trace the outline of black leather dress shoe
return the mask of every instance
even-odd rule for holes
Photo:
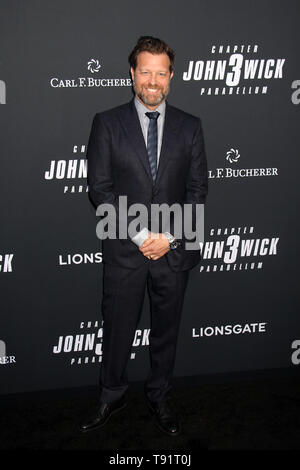
[[[124,409],[127,405],[126,400],[125,402],[125,397],[121,397],[121,399],[115,401],[110,403],[105,403],[101,402],[95,415],[91,417],[88,421],[80,425],[80,430],[83,432],[91,431],[99,428],[103,426],[107,423],[111,416]]]
[[[180,434],[180,425],[174,413],[171,409],[169,404],[167,400],[159,402],[154,402],[147,400],[148,406],[151,414],[155,416],[156,423],[160,430],[165,433],[172,436],[176,436]]]

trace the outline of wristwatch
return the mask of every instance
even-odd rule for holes
[[[180,241],[179,241],[172,235],[168,232],[164,232],[164,234],[167,238],[169,242],[170,251],[171,250],[173,250],[177,248],[181,245]]]

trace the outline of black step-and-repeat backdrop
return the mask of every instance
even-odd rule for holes
[[[128,102],[132,96],[127,57],[140,35],[160,36],[176,50],[175,72],[169,103],[202,118],[209,168],[209,193],[205,215],[205,238],[202,264],[192,271],[186,297],[178,345],[175,376],[184,376],[267,369],[300,367],[300,323],[297,299],[299,263],[299,153],[300,71],[298,45],[300,41],[298,1],[266,0],[253,1],[223,0],[152,1],[149,5],[138,0],[106,2],[98,0],[13,0],[1,3],[0,27],[1,215],[0,273],[1,291],[0,344],[0,393],[7,393],[91,385],[97,384],[102,351],[101,297],[102,293],[102,247],[96,235],[97,216],[88,198],[86,149],[94,113]],[[146,296],[142,318],[133,343],[129,374],[132,380],[145,380],[148,366],[149,306]]]

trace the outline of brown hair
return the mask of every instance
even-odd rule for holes
[[[173,50],[163,41],[161,39],[150,36],[141,36],[138,40],[136,45],[130,54],[128,58],[130,66],[135,70],[137,63],[137,58],[140,53],[145,51],[154,54],[163,54],[163,53],[167,54],[170,60],[170,74],[174,69],[174,60],[175,54]]]

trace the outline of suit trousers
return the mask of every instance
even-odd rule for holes
[[[120,398],[128,388],[127,367],[129,360],[136,329],[141,316],[145,293],[147,287],[150,301],[151,323],[149,338],[150,370],[145,383],[145,394],[152,402],[158,402],[165,399],[171,388],[171,382],[174,366],[178,334],[185,291],[189,275],[189,271],[172,272],[165,255],[157,260],[148,260],[139,267],[132,269],[112,265],[105,263],[103,267],[103,296],[102,300],[103,332],[103,353],[100,373],[101,401],[108,403],[112,402]]]

